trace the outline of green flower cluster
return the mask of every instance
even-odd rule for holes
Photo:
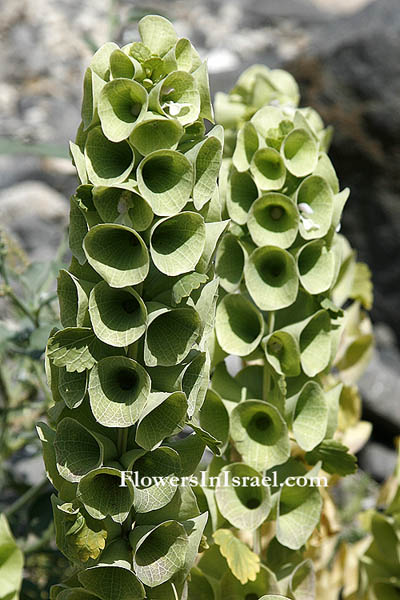
[[[216,245],[229,221],[222,221],[217,181],[222,157],[223,128],[219,125],[205,135],[204,119],[212,119],[206,66],[188,40],[178,38],[170,23],[162,17],[146,16],[138,24],[142,40],[120,48],[109,42],[97,51],[85,75],[81,125],[71,151],[81,182],[70,202],[70,245],[73,256],[69,269],[60,272],[57,284],[63,330],[53,331],[47,345],[47,374],[55,403],[49,414],[50,425],[39,424],[47,472],[59,495],[52,497],[58,547],[76,567],[72,579],[52,588],[52,600],[139,600],[143,598],[173,600],[181,597],[200,545],[208,515],[199,509],[194,493],[189,486],[141,484],[142,478],[191,476],[202,457],[206,444],[217,450],[216,440],[203,429],[213,405],[206,398],[211,360],[206,343],[213,326],[218,286],[211,261]],[[137,472],[139,485],[128,479],[123,487],[121,471]],[[180,435],[184,427],[192,429],[188,436]]]
[[[211,343],[213,372],[211,386],[215,405],[222,405],[230,419],[223,438],[222,421],[216,414],[210,432],[224,443],[222,457],[213,459],[208,469],[211,476],[225,475],[233,483],[229,486],[217,484],[215,492],[197,490],[211,516],[206,531],[212,544],[198,565],[203,575],[224,598],[258,598],[265,594],[286,594],[291,598],[314,597],[314,575],[310,560],[304,561],[303,549],[319,523],[323,501],[318,485],[312,485],[312,477],[349,474],[355,471],[355,458],[336,437],[343,382],[329,375],[337,353],[345,322],[344,311],[340,308],[349,297],[359,298],[354,289],[355,258],[346,240],[338,232],[342,210],[349,194],[348,188],[341,192],[335,171],[326,153],[330,134],[314,109],[297,107],[299,96],[297,85],[289,73],[257,65],[244,72],[230,94],[216,94],[216,118],[225,128],[225,158],[220,180],[225,216],[230,218],[230,226],[218,245],[215,264],[221,288],[216,314],[215,337]],[[226,527],[235,528],[240,539],[248,531],[253,532],[253,560],[248,555],[249,549]],[[242,368],[233,376],[225,359],[228,355],[240,357]],[[235,477],[246,477],[261,484],[238,487],[233,484]],[[288,476],[302,478],[294,486],[283,485]],[[354,364],[361,358],[353,349]],[[261,483],[267,476],[271,484],[267,487]]]

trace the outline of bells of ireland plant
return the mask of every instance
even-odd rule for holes
[[[81,183],[71,199],[69,236],[72,258],[70,266],[58,275],[58,291],[62,329],[51,331],[46,354],[47,377],[54,401],[46,422],[38,425],[47,473],[57,492],[52,499],[57,546],[72,563],[74,576],[52,588],[52,600],[126,600],[187,598],[188,577],[202,544],[208,514],[190,487],[182,485],[182,476],[192,476],[208,444],[216,454],[227,441],[229,424],[225,408],[217,393],[206,398],[211,364],[207,340],[212,332],[218,289],[213,263],[217,243],[229,223],[221,218],[218,179],[222,159],[223,129],[220,125],[206,129],[204,120],[213,121],[206,66],[188,39],[179,39],[170,22],[161,17],[148,15],[139,22],[140,41],[120,47],[113,43],[104,44],[94,55],[84,77],[82,122],[70,151]],[[244,309],[254,323],[254,347],[261,342],[263,321],[249,300],[243,300],[243,307],[234,305],[235,297],[226,310]],[[214,424],[214,411],[220,416]]]
[[[327,491],[321,488],[355,470],[355,458],[344,442],[350,438],[338,424],[344,420],[344,408],[371,349],[372,336],[360,317],[361,307],[370,308],[372,299],[368,268],[358,262],[346,239],[339,234],[341,214],[350,191],[341,189],[328,153],[330,131],[313,108],[299,108],[299,89],[291,74],[256,64],[243,73],[229,94],[216,93],[216,119],[225,129],[224,159],[219,181],[224,217],[231,220],[218,245],[215,265],[220,284],[214,335],[209,344],[212,356],[212,399],[225,407],[229,422],[229,439],[215,425],[214,436],[224,443],[222,457],[214,457],[208,467],[209,476],[218,478],[215,489],[195,490],[209,516],[206,532],[210,546],[199,562],[196,577],[200,587],[201,575],[213,586],[214,598],[253,600],[272,598],[315,599],[315,574],[306,549],[319,524]],[[189,598],[204,598],[195,594]]]

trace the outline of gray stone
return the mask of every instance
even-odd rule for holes
[[[26,181],[4,189],[0,191],[0,224],[15,237],[32,260],[48,260],[54,257],[54,251],[58,246],[62,237],[68,218],[68,205],[64,197],[44,183],[37,181]]]
[[[360,468],[366,472],[379,482],[386,480],[389,476],[393,474],[396,465],[397,455],[394,449],[390,449],[379,443],[375,442],[370,442],[360,453],[358,458]]]

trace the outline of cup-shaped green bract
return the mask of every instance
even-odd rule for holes
[[[215,269],[220,281],[220,286],[227,292],[234,292],[239,286],[242,279],[245,261],[245,256],[243,248],[235,236],[228,232],[223,237],[217,249]]]
[[[130,141],[134,147],[141,155],[145,156],[155,151],[166,149],[175,149],[184,132],[184,128],[179,122],[155,113],[148,112],[141,121],[136,123],[131,135],[130,136]]]
[[[87,234],[84,240],[84,249],[88,262],[111,287],[120,288],[141,283],[147,276],[149,269],[149,254],[146,246],[140,236],[131,228],[115,224],[99,224],[92,228]]]
[[[86,326],[89,324],[88,319],[88,292],[90,287],[87,282],[83,282],[67,271],[63,269],[61,269],[57,281],[57,289],[60,307],[60,316],[61,322],[64,327]]]
[[[106,427],[129,427],[137,422],[146,404],[151,385],[150,377],[142,366],[132,359],[122,356],[108,357],[101,360],[94,366],[90,373],[88,389],[91,409],[97,421]]]
[[[122,222],[119,220],[128,217],[136,231],[144,231],[151,225],[154,215],[149,204],[138,194],[126,188],[123,183],[113,187],[97,186],[93,188],[93,203],[100,218],[105,223]]]
[[[182,427],[187,412],[188,404],[186,396],[183,392],[177,391],[170,393],[153,393],[150,397],[137,425],[135,440],[138,445],[147,450],[152,450],[161,443],[163,439],[174,434],[174,432]]]
[[[122,347],[128,346],[140,338],[145,333],[147,318],[147,311],[144,302],[133,288],[112,288],[104,281],[97,284],[91,291],[89,303],[89,312],[93,330],[98,338],[111,346]]]
[[[262,315],[252,303],[243,296],[239,294],[227,294],[217,307],[215,328],[218,341],[222,349],[229,354],[234,354],[240,356],[246,356],[252,353],[258,346],[262,338],[264,330],[264,323]]]
[[[85,588],[93,593],[102,600],[113,600],[117,598],[120,600],[141,600],[145,598],[145,591],[143,586],[128,566],[122,566],[119,564],[101,564],[86,569],[79,574],[79,580]]]
[[[231,436],[236,448],[247,464],[259,471],[263,471],[286,461],[290,454],[290,446],[287,425],[277,409],[269,403],[253,400],[248,400],[238,404],[231,413]]]
[[[128,178],[133,168],[134,162],[134,153],[131,147],[125,140],[118,143],[110,141],[103,133],[101,127],[96,127],[89,131],[85,146],[85,153],[86,167],[89,179],[94,185],[111,185],[123,182]]]
[[[201,257],[204,247],[206,239],[206,230],[203,217],[197,213],[185,211],[174,216],[163,219],[157,223],[151,233],[150,246],[151,257],[156,267],[163,273],[169,276],[176,276],[193,270]]]
[[[112,442],[106,438],[90,431],[74,419],[67,417],[59,422],[56,434],[54,441],[54,445],[58,471],[63,478],[73,483],[78,481],[85,475],[92,470],[101,467],[105,458],[114,458],[116,454],[116,449]]]
[[[300,374],[300,352],[299,343],[296,337],[289,331],[279,330],[272,333],[262,340],[267,360],[278,374],[293,377]]]
[[[291,305],[296,299],[299,284],[295,260],[291,254],[285,250],[275,246],[265,246],[255,249],[247,260],[244,271],[244,275],[247,288],[256,305],[263,310],[276,310],[284,308]]]
[[[193,75],[183,71],[175,71],[169,75],[154,87],[150,93],[149,100],[149,105],[151,109],[160,113],[168,117],[172,117],[178,120],[182,125],[186,125],[197,120],[200,113],[200,94]]]
[[[246,122],[238,132],[235,150],[232,157],[232,161],[237,171],[242,172],[247,171],[250,167],[251,162],[255,153],[259,147],[259,140],[257,132],[254,126],[251,122]]]
[[[221,452],[223,452],[227,444],[229,436],[229,415],[221,398],[214,390],[208,389],[204,402],[201,407],[199,413],[199,422],[201,427],[212,435],[216,439],[221,442]]]
[[[333,252],[328,249],[325,243],[321,240],[314,240],[304,245],[299,251],[297,257],[297,263],[301,285],[311,294],[315,295],[329,290],[333,283],[335,274],[335,256]]]
[[[128,138],[135,126],[136,122],[141,120],[147,111],[148,101],[148,96],[144,87],[136,81],[125,78],[117,78],[107,83],[102,89],[99,100],[98,111],[103,132],[108,139],[113,142],[120,142]]]
[[[178,452],[170,447],[162,446],[152,451],[133,458],[132,464],[129,463],[129,452],[122,459],[137,476],[139,485],[137,486],[135,480],[135,491],[134,508],[137,513],[147,513],[161,509],[167,505],[173,498],[177,490],[177,485],[172,478],[181,476],[182,464]],[[131,451],[134,455],[135,450]],[[142,450],[138,452],[142,454]]]
[[[149,323],[146,334],[144,357],[147,366],[173,366],[183,361],[188,354],[199,335],[201,330],[201,323],[198,313],[191,307],[172,309],[162,308],[152,312],[149,316]],[[160,340],[164,340],[164,344],[160,344]]]
[[[259,189],[263,191],[267,191],[278,190],[282,188],[286,177],[286,169],[282,158],[278,151],[272,148],[263,148],[258,150],[254,155],[250,167],[250,171],[254,178],[256,184]]]
[[[83,401],[86,395],[87,389],[87,371],[77,372],[70,372],[65,368],[61,368],[57,370],[58,375],[57,388],[58,388],[57,392],[65,403],[67,407],[72,409],[78,407]]]
[[[292,428],[297,442],[303,450],[310,451],[324,439],[328,421],[328,405],[320,384],[309,380],[303,387],[297,400],[294,414]]]
[[[127,517],[133,504],[134,494],[133,486],[129,480],[126,481],[126,486],[121,486],[122,476],[121,471],[112,467],[102,467],[97,469],[93,469],[81,479],[78,485],[78,495],[89,515],[96,519],[103,519],[109,516],[117,523],[123,523]]]
[[[284,249],[289,248],[293,243],[297,236],[299,224],[299,216],[297,208],[293,201],[288,197],[279,193],[268,193],[257,199],[252,206],[248,217],[247,224],[249,232],[254,242],[259,246],[274,245]]]
[[[316,313],[313,317],[309,319],[306,325],[301,332],[299,342],[300,343],[301,363],[303,370],[308,376],[312,377],[326,368],[330,362],[331,356],[331,321],[327,311],[321,310]]]
[[[234,463],[225,467],[220,471],[219,480],[216,489],[216,498],[219,509],[224,518],[228,520],[233,526],[242,529],[254,530],[262,524],[268,516],[271,508],[271,500],[269,488],[262,485],[262,475],[256,470],[244,463]]]
[[[177,521],[169,520],[154,527],[148,526],[143,526],[137,527],[130,533],[130,542],[134,550],[133,561],[135,571],[140,580],[146,585],[152,588],[161,584],[167,581],[180,570],[184,567],[186,554],[189,540],[183,525]]]
[[[318,158],[318,146],[316,141],[310,132],[302,128],[296,128],[289,132],[283,142],[281,152],[284,164],[290,173],[297,177],[303,177],[311,174],[317,166]]]
[[[229,179],[227,198],[227,208],[230,218],[240,225],[246,224],[251,207],[259,195],[257,187],[249,172],[238,172],[233,166]]]
[[[160,216],[171,216],[179,213],[188,201],[192,192],[194,181],[194,173],[192,163],[182,154],[173,150],[158,150],[147,155],[140,163],[138,167],[137,174],[138,185],[140,194],[148,201],[151,206],[154,213]]]
[[[304,478],[298,482],[302,485],[289,486],[285,485],[280,490],[277,511],[277,540],[283,545],[296,551],[304,545],[318,524],[320,519],[322,500],[318,487],[307,483],[315,474],[314,469],[299,475]]]
[[[322,178],[318,176],[311,176],[306,178],[298,188],[296,196],[298,208],[301,214],[300,225],[300,233],[303,238],[307,240],[325,237],[331,225],[333,210],[333,194],[327,182]]]

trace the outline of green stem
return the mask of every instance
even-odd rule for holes
[[[40,482],[30,488],[21,496],[9,507],[4,511],[5,516],[8,518],[18,512],[21,508],[25,508],[28,503],[30,503],[40,495],[44,491],[48,484],[47,478],[45,478]]]
[[[125,427],[127,428],[119,428],[118,431],[118,438],[117,440],[119,456],[122,456],[127,450],[128,439],[129,431],[129,427]]]
[[[267,320],[268,330],[268,334],[270,334],[274,331],[275,323],[275,311],[271,311],[268,313]]]
[[[32,364],[33,364],[33,368],[36,374],[40,388],[41,388],[45,396],[48,405],[52,405],[52,396],[48,388],[47,383],[44,378],[44,371],[40,363],[33,361]]]
[[[260,527],[254,531],[253,538],[253,552],[258,556],[262,555],[261,554],[261,531]]]
[[[39,325],[38,317],[33,314],[20,298],[19,299],[10,286],[6,286],[4,290],[5,292],[14,304],[17,307],[30,319],[35,327],[38,327]]]

